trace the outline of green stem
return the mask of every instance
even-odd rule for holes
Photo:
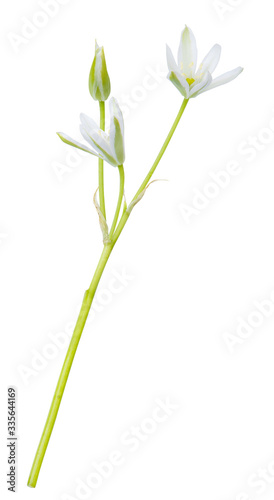
[[[117,224],[122,203],[124,194],[124,179],[125,181],[124,174],[124,170],[123,165],[119,165],[121,166],[118,166],[120,178],[120,184],[119,195],[116,209],[112,225],[109,234],[109,236],[110,242],[112,238]]]
[[[89,289],[85,293],[78,319],[70,342],[66,356],[59,378],[44,429],[39,443],[28,481],[28,486],[35,488],[40,470],[56,419],[73,361],[85,324],[89,313],[96,290],[106,264],[114,246],[110,244],[105,246],[103,250]]]
[[[99,196],[100,208],[103,215],[106,220],[105,198],[104,191],[104,161],[100,158],[99,157],[98,163],[98,167],[99,187]],[[100,128],[101,130],[105,130],[105,102],[103,101],[99,101],[100,115]]]
[[[156,169],[161,159],[164,154],[171,139],[177,127],[186,107],[189,100],[190,99],[184,99],[179,111],[171,128],[163,144],[163,145],[152,166],[144,180],[140,186],[134,197],[132,201],[134,201],[146,187],[148,183]]]
[[[120,189],[118,201],[113,223],[111,229],[113,236],[111,243],[105,245],[96,269],[90,286],[85,294],[79,315],[68,349],[66,356],[59,378],[45,425],[36,453],[28,481],[28,486],[35,487],[37,482],[40,470],[47,448],[56,419],[66,385],[77,348],[88,316],[96,290],[107,262],[115,244],[121,233],[128,219],[129,215],[129,211],[124,211],[115,232],[115,229],[118,219],[122,202],[124,189],[124,175],[123,166],[119,166],[120,178]],[[182,105],[170,131],[154,163],[137,192],[132,201],[134,201],[144,189],[152,176],[164,153],[178,124],[187,104],[188,100],[184,100]]]
[[[155,171],[161,159],[164,154],[171,139],[178,125],[186,107],[188,103],[189,99],[184,99],[179,111],[171,128],[164,142],[162,147],[153,164],[147,175],[133,198],[131,203],[134,202],[147,186],[148,183]],[[113,237],[113,243],[115,244],[121,233],[129,217],[130,213],[131,212],[125,211],[122,216]]]

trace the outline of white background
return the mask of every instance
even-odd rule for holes
[[[9,498],[5,481],[7,469],[6,428],[6,395],[8,384],[18,387],[18,498],[75,499],[79,479],[86,483],[87,476],[95,471],[92,462],[103,462],[117,449],[125,460],[99,488],[80,498],[235,500],[273,499],[274,489],[273,310],[264,318],[253,301],[274,300],[273,175],[274,113],[272,48],[274,41],[272,1],[228,0],[214,4],[213,0],[128,2],[120,0],[99,2],[69,0],[50,18],[44,16],[45,24],[15,46],[14,35],[21,36],[26,21],[43,22],[37,15],[43,9],[37,0],[6,2],[1,18],[2,46],[1,106],[2,138],[0,195],[1,335],[1,498]],[[102,280],[94,318],[84,330],[36,490],[26,488],[27,478],[65,354],[65,348],[52,348],[51,334],[69,338],[66,330],[75,322],[84,291],[88,287],[102,247],[101,236],[92,198],[97,185],[97,161],[86,155],[71,156],[74,150],[63,144],[54,133],[61,130],[79,139],[78,123],[81,110],[98,120],[97,104],[89,96],[87,79],[94,52],[94,39],[104,46],[114,95],[125,109],[126,147],[126,195],[130,200],[154,159],[181,104],[181,94],[162,76],[166,73],[165,42],[176,52],[181,32],[186,22],[195,31],[200,60],[216,41],[224,48],[216,75],[242,64],[245,70],[236,81],[191,100],[155,177],[170,180],[153,184],[132,215],[112,255]],[[180,406],[133,452],[121,442],[121,436],[151,417],[160,397]],[[238,171],[225,188],[217,188],[215,199],[204,198],[205,208],[185,220],[183,204],[192,207],[195,193],[209,190],[210,173],[224,170],[230,161],[237,162]],[[106,164],[109,197],[114,201],[118,187],[117,170]],[[239,337],[239,321],[255,321],[261,324],[251,327],[246,339]],[[110,288],[115,273],[129,275],[114,296]],[[224,334],[234,335],[235,346],[229,350]],[[22,375],[22,370],[31,370],[28,377]],[[40,370],[35,369],[39,352]],[[57,176],[61,164],[65,171]]]

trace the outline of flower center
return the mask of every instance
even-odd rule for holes
[[[195,82],[195,79],[191,78],[186,78],[186,80],[190,86],[191,85]]]

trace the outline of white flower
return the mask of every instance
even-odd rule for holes
[[[186,99],[192,98],[204,92],[229,82],[236,78],[243,71],[243,67],[238,67],[212,80],[212,74],[216,68],[219,62],[221,53],[221,46],[217,44],[214,45],[197,69],[197,49],[195,37],[190,29],[186,26],[182,33],[178,53],[178,64],[177,64],[169,47],[167,45],[167,62],[169,70],[168,78]]]
[[[117,102],[114,98],[111,98],[109,103],[110,113],[110,130],[109,134],[100,129],[92,119],[83,113],[80,116],[80,131],[83,137],[93,148],[92,150],[84,144],[78,142],[63,133],[57,133],[61,140],[67,144],[87,152],[101,158],[115,167],[123,164],[125,159],[124,146],[124,125],[122,113]]]

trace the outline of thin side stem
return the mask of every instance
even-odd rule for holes
[[[184,99],[179,111],[171,128],[162,147],[159,152],[152,166],[144,180],[141,184],[138,190],[133,198],[131,203],[136,200],[146,187],[151,178],[155,171],[161,159],[164,154],[171,139],[178,125],[186,107],[188,103],[189,99]],[[130,213],[131,212],[125,211],[122,216],[113,237],[113,243],[115,244],[121,233],[129,217]]]
[[[119,165],[121,166],[118,166],[120,178],[120,184],[118,200],[116,209],[112,225],[109,234],[109,239],[111,240],[115,230],[119,216],[124,194],[124,179],[125,181],[124,170],[123,165]]]
[[[100,158],[99,157],[98,163],[98,167],[99,189],[99,198],[100,208],[103,215],[106,220],[105,198],[104,191],[104,161]],[[99,101],[100,115],[100,128],[101,130],[105,130],[105,102],[103,101]]]
[[[144,180],[140,186],[134,197],[132,201],[134,201],[146,187],[148,183],[156,169],[161,159],[164,154],[171,139],[178,125],[186,107],[188,103],[189,99],[184,99],[184,100],[177,115],[173,124],[165,140],[162,147],[159,152],[152,166]]]

